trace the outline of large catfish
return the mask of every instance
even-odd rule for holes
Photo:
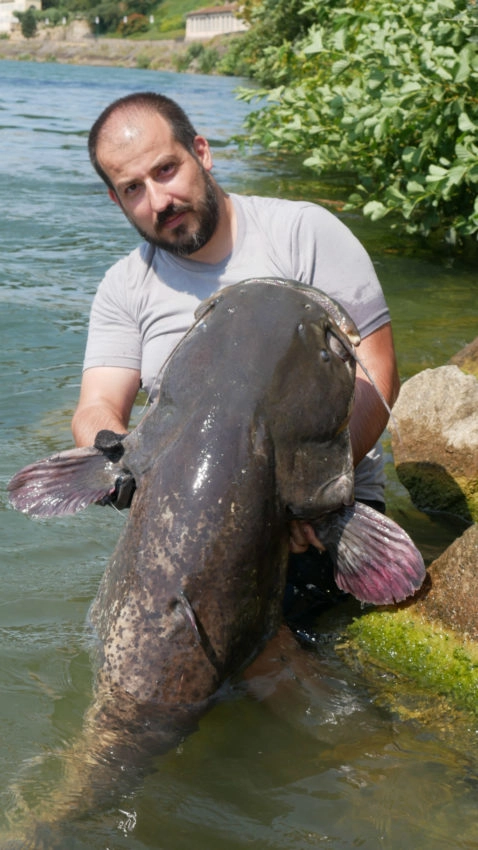
[[[424,579],[423,561],[407,535],[389,519],[353,504],[353,470],[348,424],[354,395],[356,327],[339,305],[315,289],[289,281],[254,279],[223,289],[200,306],[195,323],[172,354],[161,376],[159,398],[136,428],[125,439],[97,441],[97,448],[72,450],[25,468],[9,484],[13,506],[35,516],[65,513],[108,498],[118,489],[118,481],[134,477],[136,488],[128,518],[91,609],[91,621],[98,640],[99,660],[94,704],[88,712],[81,741],[71,750],[72,775],[69,793],[63,793],[50,811],[49,820],[73,817],[93,803],[100,804],[130,767],[172,746],[193,729],[223,683],[253,659],[280,625],[288,556],[290,519],[301,518],[313,522],[336,556],[338,584],[364,600],[387,603],[412,595]]]

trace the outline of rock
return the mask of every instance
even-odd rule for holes
[[[389,426],[392,436],[392,446],[397,474],[403,485],[407,488],[414,503],[421,510],[446,511],[462,517],[467,521],[478,520],[478,379],[472,375],[466,375],[455,364],[424,370],[405,382],[393,410],[393,421]]]
[[[415,597],[397,606],[366,611],[348,626],[347,637],[342,646],[346,658],[366,676],[369,671],[382,670],[415,682],[418,695],[422,690],[427,703],[431,692],[435,701],[446,699],[446,712],[450,714],[449,700],[460,710],[478,715],[478,526],[475,522],[430,565],[425,583]],[[417,507],[424,510],[450,511],[470,521],[478,519],[478,344],[477,340],[453,358],[454,364],[423,371],[404,383],[393,411],[394,422],[389,424],[397,473]],[[410,709],[410,695],[401,704],[397,682],[394,677],[390,697],[395,710],[407,713]],[[419,700],[420,717],[424,711]]]
[[[478,378],[478,336],[474,340],[450,359],[449,363],[459,366],[462,371],[466,373],[471,374]]]
[[[375,681],[377,669],[385,671],[385,679],[393,673],[392,684],[389,695],[394,710],[403,711],[407,717],[412,703],[409,682],[415,683],[420,716],[423,716],[423,699],[428,704],[432,693],[435,709],[438,701],[445,699],[444,708],[448,716],[454,706],[460,710],[478,714],[478,559],[478,525],[474,524],[447,548],[445,552],[430,565],[425,585],[413,598],[399,605],[366,610],[347,627],[345,640],[336,648],[343,653],[344,660],[350,663],[364,675]],[[400,702],[400,683],[395,677],[404,677],[406,696],[404,702]]]
[[[430,620],[437,620],[456,631],[463,637],[476,641],[478,636],[478,525],[474,524],[449,546],[442,555],[431,564],[428,570],[430,589],[416,604],[417,610],[425,614]]]

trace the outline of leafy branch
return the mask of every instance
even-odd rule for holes
[[[245,38],[255,42],[255,59],[251,53],[251,72],[264,86],[260,89],[242,91],[240,96],[247,100],[262,99],[262,106],[250,115],[247,124],[248,140],[274,150],[300,154],[313,173],[322,177],[331,173],[353,176],[355,187],[347,202],[350,207],[359,208],[374,220],[390,215],[394,226],[400,221],[407,231],[428,236],[435,232],[454,245],[478,236],[478,7],[473,0],[333,0],[302,0],[298,13],[308,19],[307,31],[277,45],[272,33],[260,52],[256,32]],[[254,4],[255,19],[260,19],[263,2]]]

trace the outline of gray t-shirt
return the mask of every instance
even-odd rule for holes
[[[84,369],[100,366],[117,366],[140,370],[143,389],[152,397],[156,379],[166,359],[193,321],[195,309],[202,300],[224,286],[252,277],[276,277],[293,279],[316,286],[341,303],[354,320],[363,339],[390,319],[381,287],[368,254],[348,228],[335,216],[320,206],[309,203],[231,194],[237,218],[237,235],[232,253],[218,264],[208,264],[174,256],[145,243],[115,264],[106,274],[99,287],[92,306]],[[361,463],[356,471],[356,496],[368,499],[383,499],[383,465],[378,446]]]

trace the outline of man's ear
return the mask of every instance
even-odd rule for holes
[[[111,200],[119,206],[120,206],[120,203],[118,198],[114,190],[110,188],[108,188],[108,195]]]
[[[205,137],[199,135],[194,138],[193,145],[195,153],[198,158],[205,169],[208,171],[212,168],[213,162],[209,144]]]

